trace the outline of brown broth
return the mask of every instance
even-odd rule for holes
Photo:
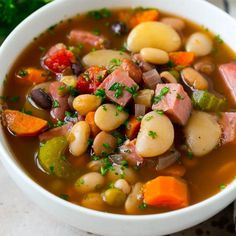
[[[11,102],[7,104],[11,109],[20,109],[24,106],[26,94],[30,87],[21,85],[17,82],[15,74],[22,68],[30,66],[41,67],[39,58],[43,55],[39,48],[42,47],[47,50],[53,45],[59,42],[68,44],[67,34],[73,29],[81,29],[90,31],[94,29],[99,29],[102,33],[111,43],[110,48],[121,49],[126,37],[118,37],[113,35],[106,24],[108,22],[112,22],[117,20],[117,16],[120,10],[114,10],[111,18],[96,21],[84,15],[80,15],[60,23],[52,30],[49,30],[43,33],[30,44],[21,54],[17,59],[10,71],[8,75],[8,79],[4,91],[4,95],[11,96],[20,95],[20,101],[15,103]],[[221,147],[207,155],[203,157],[199,158],[194,157],[193,160],[188,160],[187,157],[182,157],[183,163],[187,162],[191,165],[197,158],[197,164],[192,167],[186,167],[187,171],[185,176],[190,188],[191,205],[211,197],[219,191],[222,184],[228,185],[233,180],[236,174],[236,163],[235,158],[236,146],[229,146],[227,147]],[[21,138],[12,136],[7,130],[4,130],[4,135],[7,139],[8,143],[16,158],[30,176],[43,187],[49,191],[59,196],[62,194],[68,194],[70,197],[70,201],[80,205],[81,195],[77,193],[73,188],[74,179],[64,180],[45,173],[38,167],[35,156],[39,147],[39,143],[37,138]],[[236,55],[227,45],[215,43],[215,52],[211,55],[216,65],[218,65],[236,59]],[[227,91],[217,70],[211,78],[214,84],[214,89],[218,92],[224,95],[230,100]],[[207,32],[204,28],[186,20],[187,24],[186,30],[183,33],[185,39],[194,32],[198,31]],[[90,160],[89,155],[85,155],[81,159],[81,163],[78,163],[80,174],[87,173],[85,166]],[[140,210],[140,214],[160,213],[167,210],[154,208],[151,207],[145,210]],[[103,210],[108,212],[125,214],[124,208],[113,208],[108,206]],[[144,170],[139,177],[140,181],[145,181],[154,177]],[[82,55],[86,54],[89,50],[83,49]],[[170,15],[162,13],[161,17]],[[229,101],[229,106],[233,109],[232,105]],[[211,37],[214,38],[212,34],[208,32]]]

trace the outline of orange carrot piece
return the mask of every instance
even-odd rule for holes
[[[186,168],[182,165],[176,164],[174,164],[169,167],[160,171],[158,171],[158,173],[159,175],[168,176],[183,177],[184,176],[186,172]]]
[[[171,61],[177,66],[189,66],[193,64],[195,56],[194,53],[190,52],[171,52],[173,53],[169,53],[170,61]]]
[[[141,122],[137,120],[137,118],[133,116],[128,120],[128,121],[125,132],[127,137],[131,140],[137,137],[137,135],[139,131]]]
[[[133,28],[139,24],[144,22],[151,21],[157,21],[159,18],[159,12],[156,10],[145,10],[143,11],[139,11],[133,15],[131,17],[128,24],[129,24],[129,27]]]
[[[4,110],[3,113],[3,122],[6,124],[7,128],[17,136],[35,136],[41,132],[39,131],[41,131],[47,127],[48,122],[45,120],[32,116],[23,113],[15,110]]]
[[[183,208],[189,205],[189,200],[188,187],[185,181],[182,179],[174,177],[166,176],[160,176],[146,183],[143,188],[144,198],[144,202],[149,205],[157,207],[163,207],[168,208],[173,210]]]
[[[18,81],[23,83],[26,84],[37,84],[45,82],[47,79],[47,77],[44,70],[37,69],[35,68],[29,67],[29,68],[19,71],[18,75],[16,76],[20,79]]]
[[[96,112],[89,112],[86,116],[85,121],[88,122],[89,125],[91,130],[92,136],[94,137],[101,131],[96,124],[94,119],[95,113]]]

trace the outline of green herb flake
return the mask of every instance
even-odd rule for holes
[[[60,194],[59,197],[64,200],[67,201],[69,201],[69,195],[65,194]]]
[[[115,91],[114,96],[116,98],[118,98],[122,96],[123,94],[124,85],[120,84],[122,83],[115,82],[109,89],[109,91]]]
[[[46,48],[41,46],[40,45],[39,50],[40,52],[44,53],[46,50]]]
[[[59,102],[56,100],[54,100],[52,106],[54,108],[59,108],[60,106]]]
[[[151,121],[149,120],[153,119],[153,116],[149,116],[144,119],[147,121]]]
[[[107,111],[107,107],[104,105],[102,105],[102,109],[105,111]]]
[[[91,156],[91,159],[95,161],[100,160],[100,157],[95,155],[95,154]]]
[[[126,160],[122,160],[121,163],[122,166],[124,167],[128,167],[128,161]]]
[[[159,95],[154,97],[153,100],[154,104],[155,104],[159,103],[162,99],[162,98],[168,94],[170,89],[167,87],[163,87],[165,88],[162,88]]]
[[[156,113],[160,115],[164,115],[164,111],[160,110],[155,110]]]
[[[101,33],[102,32],[98,29],[94,29],[92,30],[92,34],[93,34],[97,36],[99,36]]]
[[[95,91],[95,96],[102,97],[100,98],[105,99],[106,95],[105,89],[97,89],[96,93]]]
[[[93,140],[94,139],[90,138],[88,140],[88,146],[92,146],[93,142]]]
[[[220,184],[219,188],[221,189],[219,190],[223,190],[228,186],[224,184]]]
[[[136,117],[136,120],[140,122],[142,121],[143,116],[140,116]]]
[[[184,100],[184,97],[180,94],[178,92],[176,98],[180,100]]]
[[[224,42],[220,35],[216,35],[214,39],[215,39],[215,41],[219,44],[223,44]]]
[[[27,76],[28,75],[28,71],[24,69],[21,69],[20,71],[19,69],[18,76],[22,77],[22,78]]]
[[[96,20],[98,20],[110,17],[112,15],[111,11],[106,8],[101,8],[103,9],[90,11],[88,12],[88,16]]]
[[[147,208],[149,206],[145,203],[140,204],[138,207],[140,210],[143,210]]]
[[[13,97],[9,97],[8,100],[10,102],[18,102],[20,100],[20,96],[11,96]]]
[[[157,137],[157,133],[154,131],[149,131],[148,134],[152,139],[156,139]]]
[[[128,91],[133,97],[137,97],[138,96],[138,92],[139,88],[137,85],[133,85],[132,87],[126,87],[126,91]]]
[[[23,108],[19,110],[21,111],[19,112],[21,112],[28,115],[32,115],[33,114],[32,111],[28,110],[26,110]]]
[[[54,166],[51,166],[49,167],[50,173],[54,173]]]
[[[107,143],[103,143],[102,146],[107,149],[111,148],[109,144]]]
[[[68,86],[67,88],[69,93],[70,93],[71,96],[75,97],[79,95],[79,91],[72,86]]]
[[[122,61],[120,59],[114,58],[110,61],[108,68],[109,72],[111,73],[112,72],[119,67],[122,63]]]
[[[113,170],[113,168],[112,164],[109,159],[110,158],[105,157],[107,158],[104,158],[102,159],[103,165],[100,169],[100,172],[103,176],[107,174],[106,173],[110,170]]]
[[[187,158],[190,160],[194,159],[193,158],[193,153],[190,151],[188,151],[187,154]]]

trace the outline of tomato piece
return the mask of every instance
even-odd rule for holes
[[[65,69],[69,67],[74,60],[75,62],[75,58],[72,52],[66,49],[66,46],[63,44],[56,44],[56,45],[49,49],[48,53],[46,55],[43,59],[43,65],[49,70],[55,73],[62,73]]]
[[[94,93],[107,75],[107,71],[104,67],[92,66],[79,76],[77,83],[77,88],[80,92],[81,93]]]

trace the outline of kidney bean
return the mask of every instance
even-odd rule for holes
[[[51,98],[43,89],[39,88],[37,89],[32,90],[30,95],[32,99],[35,103],[35,104],[41,108],[46,109],[51,109],[52,105],[52,100]]]

